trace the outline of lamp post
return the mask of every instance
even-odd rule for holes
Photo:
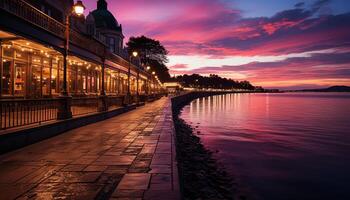
[[[156,73],[155,72],[154,70],[152,73],[153,77],[152,78],[153,87],[153,91],[152,91],[154,95],[155,92],[155,88],[156,90],[155,85],[155,77],[154,77]]]
[[[70,17],[75,14],[75,15],[80,16],[82,15],[85,9],[85,7],[82,2],[83,1],[77,1],[77,3],[73,5],[73,8],[67,11],[69,12],[66,13],[65,26],[65,38],[64,55],[64,62],[63,82],[63,86],[61,94],[63,96],[68,96],[67,83],[67,59],[69,52],[69,44],[70,26]]]
[[[139,97],[140,99],[139,94],[139,69],[137,69],[137,85],[136,100],[138,102],[136,102],[138,105],[140,100]]]
[[[146,84],[147,89],[146,90],[146,95],[149,95],[150,85],[150,80],[148,80],[152,77],[150,76],[148,76]],[[151,68],[152,67],[148,66],[146,68],[147,72],[149,72]]]
[[[73,14],[78,16],[82,15],[85,9],[85,7],[82,2],[83,1],[77,1],[77,3],[73,5],[73,7],[67,11],[65,18],[65,40],[63,56],[64,57],[63,62],[63,87],[60,94],[59,99],[60,99],[58,109],[57,115],[57,119],[61,120],[66,119],[72,118],[71,104],[72,98],[69,96],[67,88],[67,59],[69,52],[69,45],[70,23],[70,18]]]
[[[130,90],[130,81],[131,71],[131,67],[132,57],[136,57],[135,58],[138,56],[138,52],[135,51],[131,53],[133,54],[129,57],[128,77],[128,81],[127,94],[125,104],[129,104],[130,102],[131,93]]]

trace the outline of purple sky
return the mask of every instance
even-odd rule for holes
[[[253,84],[271,88],[311,88],[324,87],[332,85],[350,85],[350,3],[346,0],[310,0],[306,1],[284,0],[177,0],[170,1],[159,0],[106,0],[109,4],[109,9],[123,26],[125,37],[145,35],[161,41],[170,52],[168,67],[171,69],[171,74],[198,73],[206,76],[212,73],[231,78],[250,80]],[[96,0],[84,0],[83,2],[87,7],[87,13],[96,8]]]

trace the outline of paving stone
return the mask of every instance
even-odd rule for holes
[[[74,161],[69,164],[74,164],[87,165],[91,163],[96,160],[99,156],[83,156]]]
[[[101,185],[87,184],[81,184],[75,183],[77,184],[64,184],[66,185],[58,184],[41,184],[35,188],[25,194],[20,198],[18,199],[41,199],[45,200],[48,199],[79,199],[83,200],[84,199],[93,199],[97,195],[101,188]]]
[[[173,172],[171,170],[171,165],[151,165],[150,168],[151,169],[149,173],[155,174],[162,173],[169,173]]]
[[[169,153],[170,155],[171,151],[171,142],[158,142],[158,144],[156,148],[156,154],[163,153]]]
[[[91,164],[96,165],[131,165],[134,160],[136,157],[137,156],[126,155],[123,155],[119,156],[102,156],[94,162]]]
[[[87,166],[85,165],[66,165],[65,167],[61,169],[61,171],[68,172],[72,172],[83,171],[83,169]]]
[[[84,200],[89,199],[140,199],[147,198],[170,199],[174,196],[172,191],[171,168],[172,151],[172,121],[169,100],[163,99],[116,117],[75,129],[33,145],[28,146],[11,153],[0,155],[0,199],[80,199]]]
[[[90,172],[101,172],[106,170],[108,166],[100,165],[90,165],[83,170],[83,171]]]
[[[10,200],[15,199],[31,189],[31,188],[35,187],[36,184],[0,184],[1,191],[0,194],[0,199],[3,200]]]
[[[121,174],[126,174],[128,170],[128,167],[126,166],[108,166],[106,170],[105,169],[105,173]]]
[[[60,170],[64,166],[44,166],[39,169],[17,181],[16,184],[21,183],[38,183],[54,174]]]
[[[138,190],[146,190],[148,187],[151,176],[150,174],[146,173],[127,173],[129,174],[125,174],[123,178],[119,184],[117,188],[119,190],[132,188]]]
[[[151,165],[170,165],[171,163],[171,154],[166,154],[163,153],[159,154],[154,154],[154,155]]]
[[[49,183],[92,183],[96,181],[101,174],[101,172],[57,172],[44,181],[44,182]]]
[[[35,171],[41,167],[39,166],[19,166],[5,165],[1,165],[0,168],[0,183],[13,183],[27,175]]]

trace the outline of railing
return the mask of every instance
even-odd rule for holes
[[[65,26],[61,23],[55,20],[49,16],[34,7],[26,2],[25,2],[21,0],[1,0],[0,3],[0,8],[25,20],[58,36],[62,38],[64,38],[65,34]]]
[[[1,130],[35,124],[40,124],[48,121],[57,120],[57,114],[61,99],[39,99],[35,100],[0,100],[0,125]],[[76,97],[72,99],[71,111],[74,116],[86,115],[99,112],[98,108],[99,104],[99,97],[95,96],[96,97]],[[124,105],[124,96],[107,96],[107,105],[109,110],[117,109]],[[146,102],[147,100],[152,101],[156,99],[161,97],[161,94],[155,94],[147,95],[143,94],[139,96],[139,102]],[[137,98],[136,95],[132,95],[129,103],[132,104],[137,102]]]
[[[73,116],[76,116],[89,114],[93,113],[98,112],[98,97],[85,97],[83,98],[73,98],[72,101],[72,106],[71,108]]]
[[[111,110],[119,108],[123,106],[124,98],[124,96],[108,96],[108,100],[107,98],[108,103],[107,103],[109,110]]]
[[[1,116],[0,118],[1,130],[17,127],[40,123],[57,119],[57,115],[58,101],[57,99],[40,99],[36,100],[0,100],[0,112]]]
[[[65,38],[65,25],[57,21],[28,3],[22,0],[0,0],[0,8],[22,19],[27,21],[32,24],[45,30],[63,39]],[[97,55],[102,56],[104,52],[104,45],[92,38],[87,37],[71,29],[70,33],[71,43],[83,48]]]

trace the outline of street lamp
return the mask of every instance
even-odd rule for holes
[[[129,61],[128,76],[128,85],[127,96],[127,100],[128,102],[126,103],[129,103],[130,95],[131,97],[130,86],[130,81],[131,71],[131,67],[132,57],[136,57],[138,56],[138,52],[137,51],[133,51],[132,54],[131,56],[130,54]],[[137,84],[138,86],[138,83]]]
[[[85,9],[85,7],[82,2],[83,1],[78,1],[76,2],[78,3],[74,4],[73,9],[74,9],[74,13],[79,16],[83,14]]]
[[[151,76],[149,76],[146,81],[146,94],[148,95],[149,94],[150,86],[150,80],[148,79],[151,79]],[[150,71],[151,67],[148,65],[147,64],[146,70],[149,71]]]
[[[61,91],[61,93],[59,97],[61,99],[58,107],[57,118],[57,119],[61,120],[62,119],[68,119],[72,117],[71,106],[71,98],[68,94],[67,85],[67,60],[69,52],[69,45],[70,23],[70,17],[73,15],[81,16],[84,13],[85,7],[82,2],[83,1],[77,1],[77,3],[73,5],[73,7],[66,12],[65,15],[65,40],[63,56],[64,57],[63,62],[63,87]]]
[[[66,12],[65,27],[65,40],[64,63],[63,82],[62,96],[68,96],[67,85],[67,59],[69,51],[69,43],[70,25],[70,17],[73,15],[81,16],[84,13],[85,7],[82,2],[82,1],[78,0],[76,4],[74,4],[72,9],[68,10],[67,14]]]

